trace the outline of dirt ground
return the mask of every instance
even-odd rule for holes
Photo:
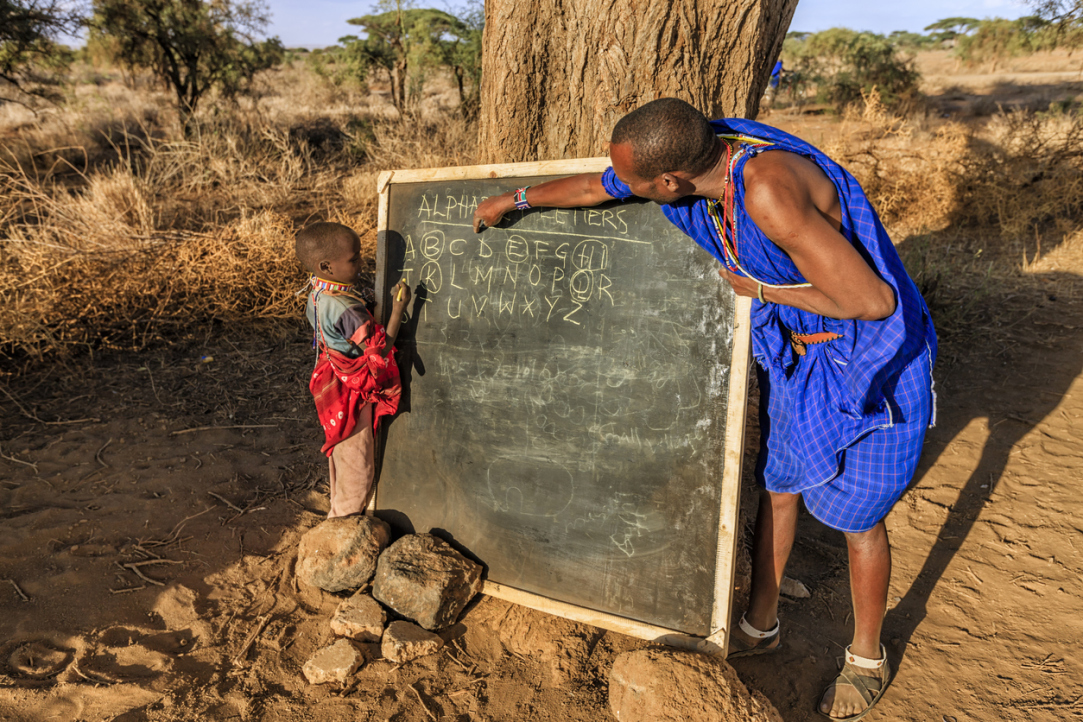
[[[218,328],[203,341],[141,354],[109,354],[27,373],[0,394],[0,720],[29,721],[334,720],[608,720],[608,672],[616,655],[645,643],[483,597],[448,633],[445,652],[399,667],[373,657],[345,689],[307,686],[299,669],[331,636],[326,622],[340,598],[297,585],[292,571],[297,539],[326,514],[326,469],[305,383],[312,358],[308,335],[299,323],[284,330]],[[883,634],[898,675],[871,720],[932,720],[936,722],[1061,720],[1083,718],[1083,613],[1083,496],[1083,267],[1036,272],[1036,290],[991,289],[986,331],[944,337],[937,371],[938,417],[913,486],[887,519],[895,552],[891,597]],[[780,613],[785,649],[776,656],[735,661],[740,679],[766,695],[788,722],[818,719],[812,708],[850,634],[849,587],[843,538],[804,514],[788,574],[809,586],[811,599],[785,600]],[[810,141],[829,131],[830,119],[816,118],[806,128]],[[803,120],[765,117],[799,134]],[[756,491],[746,482],[743,504],[748,516]]]

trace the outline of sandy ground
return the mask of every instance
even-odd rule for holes
[[[472,720],[607,720],[607,672],[615,654],[642,643],[487,599],[474,606],[448,636],[447,652],[401,668],[370,661],[347,691],[305,685],[299,667],[329,636],[327,620],[338,598],[296,585],[292,569],[297,538],[326,510],[325,475],[303,383],[309,359],[307,336],[301,332],[269,344],[262,336],[141,356],[102,358],[87,367],[33,375],[11,389],[24,408],[4,398],[0,469],[0,718],[11,720],[425,720]],[[915,485],[888,518],[895,551],[892,598],[884,635],[899,673],[874,719],[945,720],[1050,720],[1083,717],[1081,538],[1083,507],[1078,488],[1083,476],[1083,278],[1060,271],[1037,307],[1033,295],[990,298],[1000,330],[994,340],[945,341],[937,376],[941,407]],[[783,603],[786,650],[775,657],[737,661],[734,666],[748,685],[765,693],[787,720],[812,720],[815,695],[828,679],[851,624],[843,538],[805,515],[789,573],[809,585],[811,599]]]
[[[615,655],[644,643],[483,597],[446,636],[445,652],[398,668],[375,654],[346,689],[308,686],[299,671],[306,658],[331,639],[327,621],[339,598],[298,585],[292,573],[297,539],[326,513],[326,470],[305,382],[311,361],[308,334],[299,325],[280,333],[220,329],[204,342],[137,355],[114,354],[29,372],[0,395],[0,720],[24,721],[299,720],[608,720],[607,675]],[[1038,273],[1046,291],[991,289],[984,329],[945,338],[936,374],[940,414],[913,486],[888,518],[895,553],[891,603],[883,634],[898,674],[882,704],[867,719],[931,720],[935,722],[1063,720],[1083,717],[1083,604],[1083,496],[1083,267]],[[749,687],[764,692],[788,722],[818,719],[812,708],[851,630],[844,539],[805,515],[788,573],[810,587],[811,598],[783,602],[784,651],[772,657],[735,661],[734,668]],[[756,491],[746,483],[744,503],[747,518]],[[810,139],[831,129],[810,124]]]

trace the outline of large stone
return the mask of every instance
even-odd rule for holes
[[[384,633],[381,645],[381,653],[383,657],[397,664],[402,664],[436,652],[443,646],[443,639],[437,634],[427,631],[416,625],[405,621],[395,621],[390,624]]]
[[[364,664],[364,658],[361,652],[347,639],[340,639],[334,643],[317,651],[305,664],[302,671],[309,683],[314,684],[336,683],[342,684]]]
[[[469,602],[482,589],[481,566],[465,558],[445,542],[429,533],[403,536],[380,555],[373,584],[373,597],[403,616],[430,630],[437,630],[452,625]]]
[[[307,584],[332,592],[355,589],[367,583],[373,576],[380,553],[387,545],[390,537],[388,524],[372,516],[356,515],[325,520],[304,534],[299,544],[296,572],[299,579]]]
[[[609,700],[612,713],[621,722],[682,722],[688,720],[703,722],[782,722],[781,716],[761,693],[749,691],[723,659],[696,653],[665,649],[642,649],[618,655],[610,672]]]
[[[387,618],[384,608],[368,594],[359,591],[340,604],[330,622],[332,632],[338,636],[351,638],[361,642],[379,642],[383,634]]]

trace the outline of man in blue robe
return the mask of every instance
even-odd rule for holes
[[[880,699],[892,675],[880,638],[892,564],[884,519],[912,479],[934,408],[931,371],[936,352],[936,338],[927,307],[902,264],[891,241],[856,180],[830,158],[797,137],[752,121],[735,118],[711,122],[684,101],[660,98],[621,118],[613,132],[610,151],[612,167],[603,173],[571,176],[486,199],[475,212],[474,229],[495,225],[509,210],[534,206],[579,207],[637,196],[661,203],[665,216],[723,263],[719,273],[738,294],[752,298],[752,342],[761,392],[761,446],[755,474],[763,487],[754,536],[749,607],[731,636],[730,658],[775,652],[780,641],[779,587],[794,538],[800,500],[818,520],[846,534],[854,611],[854,633],[843,670],[821,696],[819,711],[835,720],[857,720]]]

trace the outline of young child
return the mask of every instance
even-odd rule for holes
[[[374,480],[374,430],[381,416],[396,414],[401,389],[398,369],[391,353],[404,311],[411,296],[409,288],[401,282],[392,289],[393,310],[386,330],[376,323],[354,286],[362,270],[359,238],[353,230],[339,223],[319,222],[307,226],[297,233],[295,249],[299,260],[312,275],[306,315],[313,328],[317,359],[309,387],[313,394],[326,441],[322,449],[329,459],[330,503],[329,518],[361,513],[367,507]]]

